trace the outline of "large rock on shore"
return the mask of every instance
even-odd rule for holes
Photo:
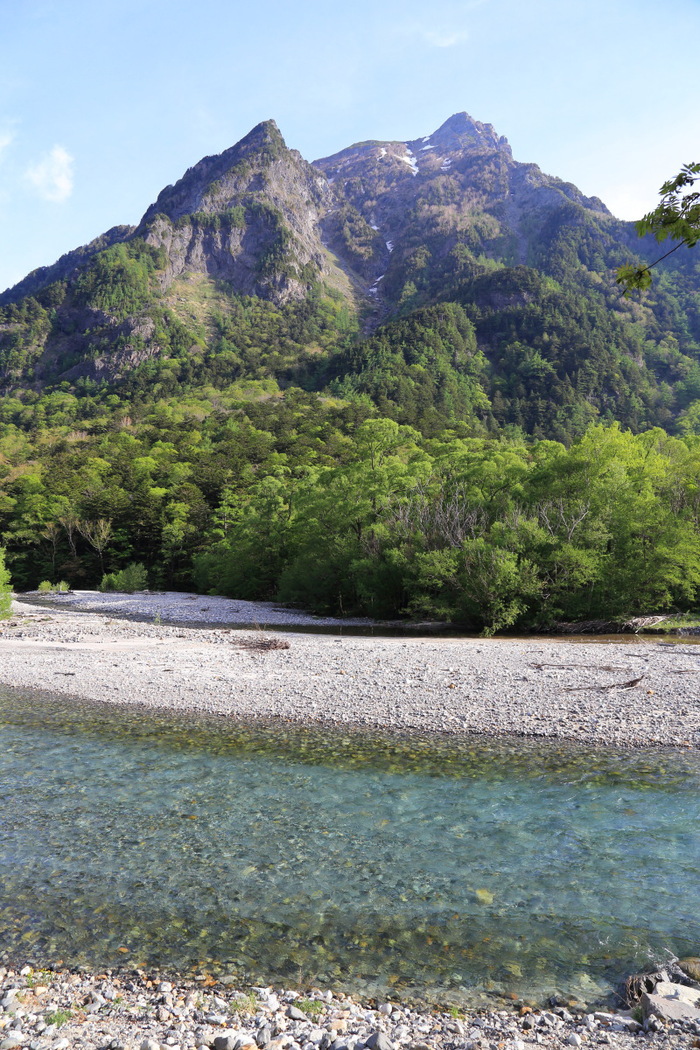
[[[643,993],[640,1001],[645,1018],[653,1014],[662,1019],[669,1021],[700,1021],[700,990],[682,985],[661,981],[656,986],[653,993]]]

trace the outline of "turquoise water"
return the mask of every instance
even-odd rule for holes
[[[226,720],[196,721],[67,702],[9,690],[0,693],[0,945],[6,957],[43,963],[148,966],[239,977],[242,981],[340,987],[363,994],[411,996],[435,1002],[477,1002],[500,995],[537,999],[556,991],[591,1001],[606,994],[619,978],[669,953],[696,954],[700,948],[700,757],[696,754],[618,752],[522,742],[452,741],[302,730],[284,725],[250,728]]]

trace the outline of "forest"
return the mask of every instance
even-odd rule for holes
[[[73,587],[97,587],[104,576],[137,561],[146,567],[151,588],[190,589],[250,599],[273,599],[326,613],[450,620],[488,633],[510,627],[550,627],[559,621],[617,617],[693,608],[700,583],[700,436],[670,436],[658,427],[635,435],[618,424],[592,424],[571,444],[507,434],[470,436],[447,429],[430,435],[379,414],[366,397],[346,401],[292,388],[282,392],[271,379],[245,381],[145,406],[111,396],[90,398],[54,391],[28,405],[6,398],[0,432],[0,527],[15,588],[32,590],[45,580],[65,580]]]

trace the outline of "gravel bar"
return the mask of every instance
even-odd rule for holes
[[[242,719],[282,719],[300,723],[333,724],[414,732],[471,733],[565,739],[619,747],[700,748],[700,646],[686,642],[670,643],[642,635],[623,643],[577,642],[547,638],[511,639],[341,636],[284,632],[285,626],[307,623],[326,626],[349,622],[311,617],[261,604],[175,593],[123,595],[78,592],[54,598],[50,608],[15,603],[13,618],[0,623],[0,683],[97,701],[229,716]],[[250,621],[269,626],[267,631],[231,629]],[[143,617],[143,623],[110,616],[117,613]],[[159,624],[158,620],[181,621],[177,626]],[[202,619],[221,627],[203,628]]]

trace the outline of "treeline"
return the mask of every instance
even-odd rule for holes
[[[116,573],[132,562],[144,563],[151,587],[191,588],[243,598],[273,598],[324,612],[448,619],[482,630],[542,626],[558,621],[692,609],[700,584],[700,437],[671,437],[659,428],[635,435],[615,425],[593,425],[569,447],[557,442],[443,433],[431,437],[391,419],[379,418],[369,400],[335,401],[295,389],[282,394],[270,379],[216,390],[127,412],[117,396],[100,403],[58,392],[50,396],[42,425],[18,425],[26,405],[6,403],[0,431],[0,535],[16,587],[29,590],[44,580],[66,579],[74,586],[97,586],[105,573]]]

